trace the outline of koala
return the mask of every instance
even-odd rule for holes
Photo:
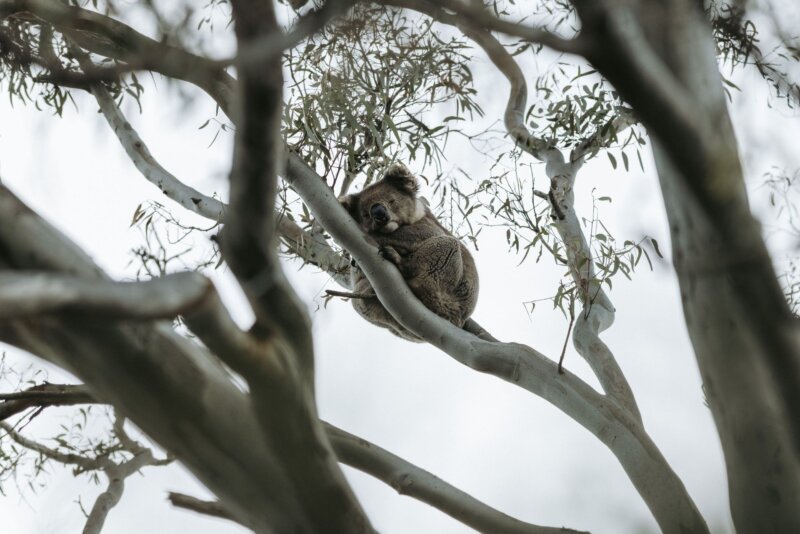
[[[360,226],[377,244],[382,256],[396,265],[412,291],[426,307],[461,328],[475,309],[478,295],[478,275],[474,261],[467,248],[439,223],[424,201],[417,196],[418,182],[410,170],[401,164],[394,164],[381,180],[367,187],[361,192],[340,198],[341,203]],[[394,334],[411,341],[418,342],[422,340],[397,322],[375,297],[352,300],[356,311],[369,322],[388,329]],[[354,293],[374,293],[364,273],[355,265],[351,270],[351,279]]]

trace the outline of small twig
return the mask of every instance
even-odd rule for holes
[[[558,366],[558,374],[564,374],[563,363],[569,339],[571,334],[575,319],[574,306],[574,297],[570,301],[570,321],[561,354],[559,359]]]
[[[326,290],[326,294],[331,296],[338,297],[357,299],[369,299],[378,298],[374,292],[348,292],[333,290]]]
[[[553,187],[549,191],[548,196],[553,212],[553,216],[559,220],[565,220],[565,215],[561,207],[558,202]]]

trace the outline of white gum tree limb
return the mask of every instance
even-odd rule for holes
[[[18,318],[45,313],[59,313],[91,310],[95,314],[106,315],[110,318],[141,319],[170,319],[191,309],[204,299],[211,288],[210,283],[204,276],[193,272],[171,274],[164,277],[141,282],[117,282],[92,280],[72,275],[60,275],[49,272],[29,272],[0,271],[0,320]]]
[[[561,151],[533,136],[525,125],[524,115],[527,104],[527,84],[521,68],[505,48],[488,30],[475,28],[473,24],[465,24],[463,18],[441,10],[432,3],[421,0],[398,0],[390,4],[419,11],[442,23],[455,26],[484,50],[492,62],[507,79],[510,86],[504,117],[504,124],[509,134],[523,150],[546,164],[545,170],[551,183],[551,201],[556,200],[554,225],[565,246],[571,275],[581,294],[582,311],[578,315],[574,331],[573,341],[578,352],[590,365],[606,393],[628,410],[641,424],[641,417],[632,391],[612,352],[598,335],[613,324],[615,309],[596,276],[591,252],[574,209],[574,182],[589,147],[597,148],[603,140],[589,139],[567,162]]]

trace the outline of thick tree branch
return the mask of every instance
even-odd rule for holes
[[[95,397],[112,403],[198,476],[244,524],[258,532],[286,531],[307,532],[311,530],[305,515],[294,496],[285,468],[259,430],[250,401],[199,345],[174,333],[168,324],[94,321],[65,316],[33,321],[0,321],[0,339],[48,359],[83,379]],[[92,280],[107,281],[107,277],[80,249],[29,209],[4,187],[0,186],[0,265],[17,269],[49,270],[70,273]]]
[[[260,361],[231,359],[230,363],[248,380],[255,412],[264,432],[291,477],[293,494],[304,511],[305,517],[315,531],[372,532],[370,524],[342,473],[316,413],[313,368],[313,346],[309,319],[305,308],[286,279],[278,261],[274,208],[277,197],[277,178],[282,162],[283,145],[280,134],[283,83],[281,57],[270,57],[261,62],[238,63],[239,83],[234,117],[236,124],[234,155],[230,181],[230,209],[227,214],[221,242],[224,257],[243,289],[255,313],[256,323],[250,333],[253,350],[261,355]],[[239,47],[243,48],[278,30],[272,3],[255,0],[232,0],[235,31]]]
[[[191,309],[204,299],[212,287],[210,282],[199,273],[189,272],[170,274],[161,278],[140,282],[123,282],[93,281],[81,277],[40,272],[27,272],[23,274],[11,271],[0,271],[0,319],[11,319],[34,315],[67,312],[78,312],[102,316],[109,319],[170,319]]]
[[[790,312],[762,237],[760,225],[751,213],[744,184],[735,135],[726,107],[713,41],[705,16],[696,5],[664,6],[654,11],[636,5],[622,15],[606,6],[595,16],[602,21],[626,16],[620,24],[608,26],[609,47],[593,61],[635,109],[659,145],[657,157],[660,176],[682,179],[683,184],[671,190],[687,194],[699,208],[697,215],[715,231],[721,244],[711,269],[702,262],[685,261],[688,257],[697,258],[696,247],[680,252],[675,263],[684,287],[695,286],[698,278],[728,277],[735,288],[734,295],[741,313],[752,316],[752,333],[765,349],[764,356],[789,427],[796,457],[800,456],[800,360],[798,356],[798,323]],[[645,62],[657,64],[660,71],[666,71],[683,90],[681,100],[692,101],[691,122],[682,111],[666,105],[662,93],[652,93],[650,87],[641,81],[650,77]],[[615,56],[613,51],[625,49],[635,52],[644,35],[649,39],[643,58]]]

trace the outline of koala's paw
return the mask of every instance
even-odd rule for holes
[[[400,266],[402,259],[400,255],[393,247],[389,246],[381,246],[379,250],[380,255],[385,259],[395,264],[396,265]]]

